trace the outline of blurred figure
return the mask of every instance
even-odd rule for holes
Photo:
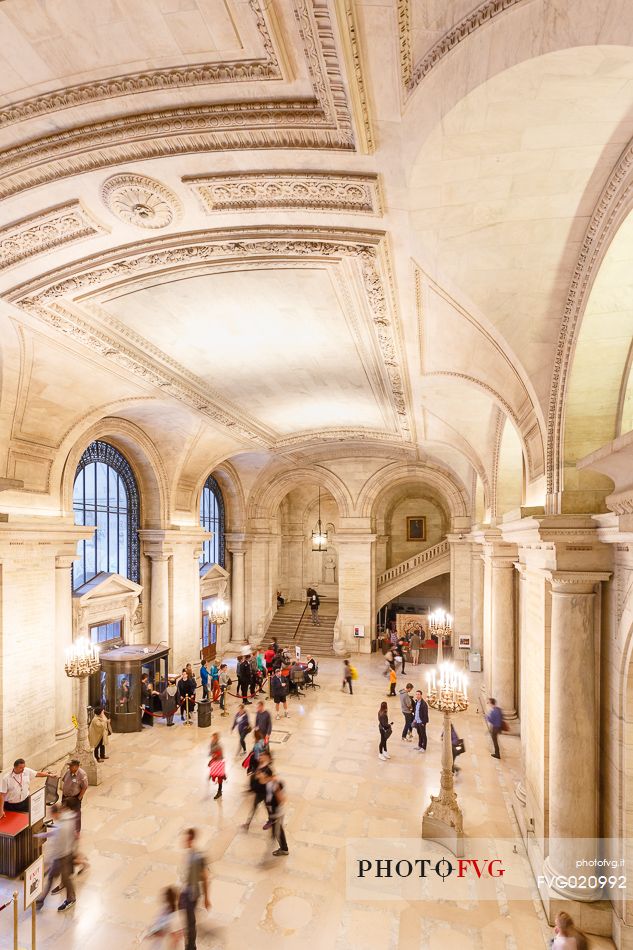
[[[186,917],[186,939],[185,950],[196,950],[197,929],[196,924],[196,908],[199,900],[202,895],[205,908],[210,911],[211,906],[209,895],[209,878],[206,857],[195,848],[196,830],[191,827],[184,832],[184,842],[187,853],[183,870],[183,888],[180,900],[180,906]]]
[[[255,723],[256,727],[260,731],[265,745],[267,745],[272,731],[272,718],[270,713],[265,707],[264,702],[260,701],[257,706],[256,719]]]
[[[223,784],[226,780],[226,774],[225,763],[221,744],[219,734],[216,732],[212,734],[209,752],[210,757],[208,762],[209,772],[209,780],[217,783],[218,787],[213,800],[216,800],[222,797],[222,792]]]
[[[161,694],[161,700],[163,712],[166,719],[166,726],[174,726],[173,718],[178,707],[179,698],[178,695],[178,689],[174,677],[169,677],[168,685]]]
[[[586,937],[584,933],[576,928],[570,915],[564,911],[560,911],[557,915],[555,919],[554,939],[551,945],[552,950],[588,950],[589,945]]]
[[[391,757],[387,750],[387,742],[392,732],[392,725],[389,721],[388,714],[388,708],[387,703],[383,701],[380,706],[378,714],[378,720],[380,737],[379,752],[379,758],[382,760],[389,760]]]
[[[494,751],[491,755],[496,759],[500,759],[500,754],[498,740],[499,733],[502,731],[503,721],[503,714],[501,708],[496,703],[496,699],[489,697],[488,702],[490,709],[486,717],[493,743]]]
[[[43,891],[36,903],[37,909],[42,908],[55,877],[61,876],[62,883],[60,887],[56,888],[56,893],[64,887],[66,891],[66,898],[59,906],[57,910],[63,912],[76,903],[75,891],[72,880],[73,858],[76,845],[76,821],[75,814],[65,807],[53,806],[51,812],[55,820],[55,824],[51,830],[36,836],[50,840],[50,845],[47,851],[47,855],[51,862],[47,874]]]
[[[394,669],[389,669],[389,676],[390,688],[388,696],[396,696],[396,689],[397,677],[396,673]]]
[[[229,686],[231,685],[232,681],[229,675],[227,665],[226,663],[221,663],[219,670],[220,702],[221,716],[228,716],[228,711],[226,708],[226,694]]]
[[[243,704],[240,704],[236,713],[231,731],[237,728],[239,737],[238,756],[241,751],[246,753],[246,749],[245,738],[251,730],[247,712],[246,711]]]
[[[352,669],[350,662],[347,658],[343,662],[343,670],[342,691],[345,691],[345,687],[348,686],[350,694],[353,694],[352,683],[353,676]]]
[[[257,770],[250,775],[250,790],[254,797],[251,811],[246,821],[242,826],[243,830],[248,831],[258,805],[266,801],[266,782],[273,776],[270,752],[266,749],[260,753]]]
[[[279,847],[273,852],[273,856],[287,856],[289,852],[283,825],[283,821],[285,800],[284,783],[276,776],[272,763],[268,766],[272,774],[266,779],[266,803],[269,815],[269,820],[264,827],[271,827],[272,835]]]
[[[179,950],[183,945],[183,939],[184,930],[181,917],[178,911],[178,894],[176,888],[170,886],[164,889],[161,894],[161,910],[155,922],[143,935],[142,940],[150,940],[154,950]]]

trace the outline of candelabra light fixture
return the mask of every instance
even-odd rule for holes
[[[452,616],[441,609],[438,609],[431,614],[429,619],[430,623],[430,634],[437,638],[438,648],[438,653],[437,660],[438,666],[442,665],[444,661],[443,652],[445,638],[450,641],[453,631],[453,620]]]
[[[65,671],[68,677],[78,680],[78,685],[77,738],[75,748],[71,758],[78,759],[87,776],[90,785],[98,785],[100,781],[99,769],[88,741],[88,724],[87,717],[88,695],[88,677],[100,669],[99,647],[86,638],[78,638],[65,650]]]
[[[435,840],[450,848],[458,856],[463,856],[463,817],[454,788],[453,765],[453,751],[451,715],[464,711],[468,708],[467,679],[463,672],[455,670],[452,663],[443,663],[439,668],[426,674],[427,698],[428,705],[443,713],[442,757],[441,762],[440,792],[438,796],[431,796],[431,802],[424,813],[422,824],[422,837],[431,840]]]
[[[316,530],[312,530],[312,552],[323,552],[327,551],[328,536],[327,531],[323,530],[321,518],[320,497],[320,486],[318,492],[318,518]]]
[[[209,620],[212,624],[221,625],[226,624],[229,619],[229,606],[224,600],[222,596],[218,596],[211,604],[208,609]]]

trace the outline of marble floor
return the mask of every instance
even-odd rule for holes
[[[387,691],[380,657],[364,657],[354,661],[360,671],[353,697],[340,691],[340,660],[321,660],[320,690],[309,690],[303,699],[289,699],[290,717],[275,723],[273,748],[277,770],[285,782],[288,796],[286,827],[291,855],[275,858],[269,832],[262,830],[265,814],[262,808],[247,834],[239,828],[250,806],[236,733],[229,734],[232,717],[221,719],[214,710],[213,725],[224,736],[228,773],[223,799],[215,802],[207,775],[209,730],[180,725],[168,730],[162,721],[138,734],[114,736],[100,786],[89,789],[84,803],[82,847],[92,866],[78,881],[76,906],[64,914],[57,913],[58,898],[50,896],[38,919],[38,947],[48,950],[124,950],[139,946],[142,931],[156,915],[160,888],[177,881],[183,860],[180,831],[195,825],[212,870],[212,912],[200,911],[198,947],[202,950],[280,950],[412,950],[536,950],[547,947],[551,932],[535,900],[510,900],[500,882],[493,900],[346,900],[346,840],[351,838],[420,839],[421,814],[439,783],[441,718],[432,713],[427,754],[416,754],[400,737],[402,719],[397,697],[389,700],[394,727],[388,763],[377,759],[377,707]],[[511,809],[514,781],[518,777],[519,739],[503,736],[503,761],[491,758],[489,740],[476,702],[458,721],[467,749],[456,784],[468,835],[491,839],[510,839],[518,835]],[[0,948],[12,947],[9,910],[0,915]],[[423,686],[425,668],[420,666],[399,677],[398,690],[408,680]],[[20,947],[30,947],[30,917],[21,914]],[[11,882],[2,880],[0,894],[12,891]],[[592,947],[613,946],[607,941],[592,943]]]

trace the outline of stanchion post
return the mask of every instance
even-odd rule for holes
[[[31,905],[32,916],[31,927],[31,940],[32,950],[36,950],[36,918],[36,905],[35,900]]]
[[[19,926],[18,913],[18,893],[16,890],[13,894],[13,919],[14,925],[13,944],[14,950],[18,950],[18,930]]]

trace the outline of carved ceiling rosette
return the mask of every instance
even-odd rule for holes
[[[104,182],[101,191],[101,198],[108,209],[118,218],[126,223],[144,229],[160,229],[166,227],[179,218],[182,211],[180,200],[171,190],[156,180],[141,175],[124,173],[112,176]]]

